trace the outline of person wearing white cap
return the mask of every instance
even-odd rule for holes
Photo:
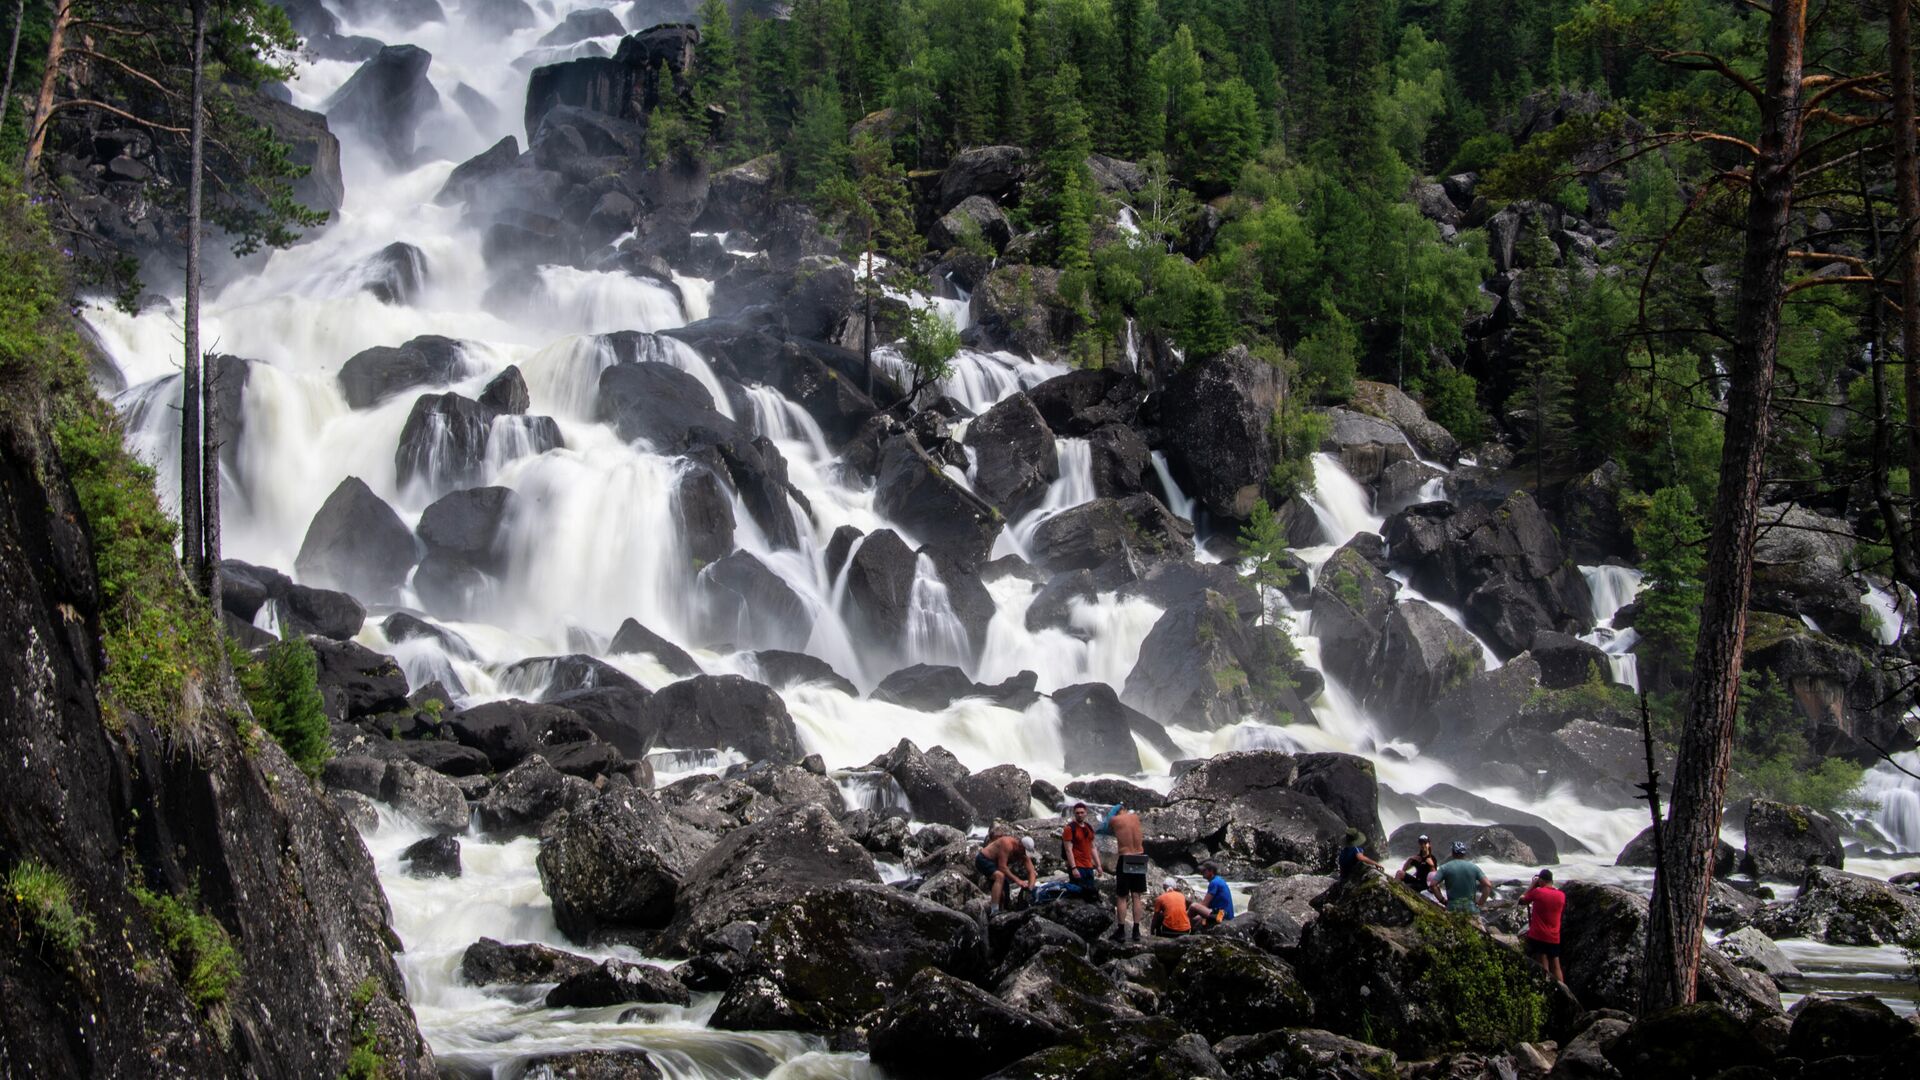
[[[976,855],[975,862],[976,871],[991,881],[991,910],[1000,910],[1004,907],[1009,883],[1016,885],[1023,884],[1030,890],[1038,886],[1033,842],[1031,838],[1002,834],[989,840]],[[1024,866],[1024,876],[1015,872],[1009,862],[1016,857]]]
[[[1422,833],[1418,838],[1418,851],[1407,859],[1396,875],[1396,880],[1411,887],[1417,892],[1426,890],[1429,885],[1429,877],[1437,867],[1437,860],[1434,855],[1430,837]]]
[[[1152,918],[1152,933],[1158,937],[1175,937],[1187,935],[1192,929],[1188,911],[1188,899],[1181,889],[1177,878],[1169,877],[1163,881],[1163,891],[1154,903]]]

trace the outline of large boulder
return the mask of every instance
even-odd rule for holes
[[[1628,866],[1652,867],[1657,865],[1653,843],[1653,825],[1639,832],[1616,856],[1616,865]],[[1715,878],[1731,877],[1738,869],[1739,855],[1733,847],[1724,840],[1716,838],[1713,866]]]
[[[919,541],[943,547],[975,565],[985,561],[1006,518],[992,506],[947,475],[944,464],[929,456],[915,435],[905,434],[891,438],[880,448],[875,508]]]
[[[747,552],[737,551],[700,569],[695,586],[706,603],[710,632],[716,644],[788,650],[803,650],[813,632],[813,612],[795,591],[757,557]]]
[[[1845,521],[1827,517],[1797,505],[1763,507],[1754,545],[1753,606],[1756,610],[1812,619],[1823,632],[1867,644],[1875,642],[1874,635],[1864,630],[1860,589],[1849,581],[1854,548],[1853,531]]]
[[[1269,429],[1284,392],[1280,371],[1240,346],[1218,357],[1198,359],[1184,366],[1156,398],[1162,445],[1175,480],[1199,504],[1218,517],[1243,521],[1264,494],[1273,462]]]
[[[567,107],[617,120],[640,124],[661,102],[663,94],[684,93],[699,32],[692,24],[662,24],[623,38],[614,56],[591,56],[536,68],[529,80],[523,124],[530,135],[539,131],[551,112]]]
[[[933,967],[923,967],[869,1031],[870,1056],[875,1064],[901,1075],[925,1076],[931,1080],[974,1080],[1063,1039],[1060,1030],[1040,1017],[1007,1004],[983,990]]]
[[[1137,421],[1145,391],[1136,375],[1114,368],[1077,368],[1038,384],[1024,392],[1051,431],[1060,436],[1086,437],[1108,426],[1132,427]]]
[[[555,725],[577,722],[576,714],[557,706],[521,701],[516,699],[486,703],[463,710],[449,718],[442,725],[447,734],[461,744],[485,754],[494,769],[501,771],[510,769],[538,750],[547,734]]]
[[[1298,692],[1294,674],[1302,666],[1283,632],[1268,623],[1249,624],[1233,603],[1221,594],[1209,590],[1162,615],[1141,646],[1140,655],[1124,686],[1125,701],[1166,724],[1201,729],[1225,727],[1249,718],[1272,723],[1314,723],[1314,714]]]
[[[1429,598],[1461,608],[1470,627],[1504,658],[1523,652],[1541,630],[1580,631],[1590,616],[1592,599],[1585,580],[1566,557],[1553,526],[1528,493],[1516,490],[1497,507],[1477,502],[1462,507],[1448,502],[1418,504],[1387,520],[1384,534],[1395,564],[1408,569],[1412,584]]]
[[[327,101],[324,112],[335,129],[364,139],[396,166],[409,166],[414,158],[416,131],[423,120],[440,106],[440,96],[426,76],[433,56],[414,45],[387,46],[363,65]]]
[[[630,617],[622,622],[607,649],[609,655],[644,653],[650,655],[673,675],[684,678],[703,674],[703,669],[682,649]]]
[[[356,409],[370,407],[415,387],[442,386],[455,382],[464,374],[466,362],[461,342],[434,335],[421,335],[398,347],[376,346],[355,354],[340,369],[338,380],[349,407]]]
[[[1800,893],[1790,904],[1768,906],[1755,920],[1756,927],[1775,939],[1801,937],[1836,945],[1876,946],[1902,944],[1920,933],[1920,895],[1883,881],[1817,865],[1806,872]]]
[[[753,950],[747,970],[735,981],[714,1016],[714,1026],[733,1030],[778,1029],[823,1032],[838,1032],[906,993],[917,974],[931,968],[970,982],[984,975],[984,951],[980,931],[972,918],[930,901],[881,885],[842,882],[821,888],[776,907]]]
[[[417,530],[419,538],[428,555],[450,560],[492,574],[506,570],[507,553],[505,549],[507,530],[516,510],[517,493],[510,489],[496,486],[465,489],[448,494],[430,505],[422,515]]]
[[[1061,716],[1061,738],[1065,751],[1064,769],[1071,774],[1108,773],[1134,774],[1141,769],[1139,751],[1133,739],[1134,711],[1122,703],[1111,687],[1104,683],[1086,683],[1062,688],[1050,695]]]
[[[1763,1067],[1770,1064],[1772,1054],[1761,1040],[1754,1038],[1752,1022],[1715,1002],[1701,1001],[1653,1013],[1634,1022],[1607,1050],[1607,1059],[1621,1075],[1652,1080],[1685,1080],[1692,1077],[1732,1075],[1774,1075]]]
[[[1810,867],[1818,865],[1839,869],[1844,867],[1844,856],[1839,828],[1825,815],[1809,807],[1789,805],[1763,799],[1755,799],[1746,822],[1746,851],[1742,863],[1742,871],[1757,878],[1797,882],[1803,878]]]
[[[1005,248],[1012,237],[1012,230],[1005,214],[997,203],[982,195],[970,195],[940,217],[928,231],[929,249],[938,252],[957,247],[965,248],[984,243],[996,254]]]
[[[1215,1042],[1234,1035],[1250,1035],[1307,1022],[1313,1015],[1314,1003],[1291,966],[1250,947],[1223,940],[1199,938],[1181,950],[1171,976],[1167,1005],[1170,1014]]]
[[[1402,600],[1395,604],[1370,662],[1371,677],[1363,699],[1375,715],[1393,722],[1421,717],[1441,696],[1485,669],[1486,659],[1474,637],[1424,600]],[[1388,729],[1396,734],[1414,734],[1406,729]]]
[[[556,813],[578,809],[595,800],[597,793],[593,785],[581,776],[564,773],[555,764],[565,764],[567,753],[592,747],[606,750],[605,744],[591,740],[565,743],[546,748],[545,753],[555,760],[535,753],[497,777],[474,808],[482,830],[502,840],[536,832]],[[616,753],[608,756],[617,764]]]
[[[965,443],[975,454],[973,489],[1010,519],[1018,519],[1042,503],[1051,484],[1060,475],[1054,435],[1026,395],[1017,393],[1003,399],[968,425]]]
[[[401,487],[420,482],[437,491],[481,482],[489,470],[513,458],[537,455],[564,445],[558,426],[550,417],[512,416],[453,392],[418,396],[404,425],[395,452],[396,481]]]
[[[991,345],[1031,357],[1048,357],[1062,350],[1068,343],[1075,317],[1071,307],[1061,294],[1061,271],[1017,262],[1002,262],[977,283],[969,301],[974,324],[965,340]]]
[[[1383,478],[1388,468],[1394,464],[1416,460],[1417,455],[1404,434],[1394,424],[1370,415],[1342,408],[1328,410],[1329,426],[1321,448],[1336,455],[1345,471],[1362,484],[1375,485]]]
[[[1421,457],[1449,466],[1455,463],[1459,455],[1459,443],[1446,428],[1430,419],[1421,405],[1396,387],[1384,383],[1358,380],[1351,399],[1355,409],[1394,423],[1419,452]]]
[[[630,789],[611,792],[562,818],[543,841],[537,860],[543,891],[551,898],[556,924],[572,939],[584,941],[631,939],[641,931],[660,929],[673,919],[681,882],[699,857],[704,836],[675,819],[652,795]]]
[[[976,820],[983,823],[1023,820],[1029,817],[1032,803],[1032,777],[1026,770],[1011,764],[1003,764],[963,776],[955,785],[962,797],[972,806]]]
[[[1028,173],[1027,151],[1015,146],[985,146],[965,149],[954,155],[940,179],[939,193],[940,211],[943,215],[975,195],[995,203],[1015,191]]]
[[[310,637],[307,641],[314,651],[316,660],[316,681],[328,719],[335,722],[348,721],[408,709],[406,675],[392,658],[352,642]]]
[[[503,984],[526,985],[558,982],[572,975],[593,969],[593,960],[539,943],[505,944],[492,938],[482,937],[462,954],[459,971],[466,982],[478,986]]]
[[[736,675],[700,675],[664,687],[648,701],[647,713],[657,732],[657,745],[675,749],[736,749],[750,759],[797,763],[804,755],[796,727],[781,698],[768,687]]]
[[[368,602],[386,602],[394,599],[420,555],[414,535],[396,513],[358,477],[347,477],[326,499],[310,524],[295,562],[296,572],[309,584],[342,590]]]
[[[1447,749],[1447,755],[1460,760],[1475,754],[1486,739],[1502,730],[1535,699],[1541,690],[1539,665],[1524,653],[1497,668],[1468,676],[1440,694],[1412,726],[1404,729],[1425,745]],[[1314,618],[1317,632],[1320,611],[1316,608]]]
[[[646,708],[652,692],[636,686],[594,686],[569,691],[552,696],[549,702],[574,714],[595,737],[631,760],[640,761],[651,751],[658,734],[654,718]]]
[[[1379,648],[1390,615],[1396,610],[1394,602],[1398,587],[1368,557],[1356,539],[1333,553],[1322,567],[1313,588],[1311,603],[1314,635],[1321,640],[1322,662],[1327,672],[1344,685],[1362,691],[1372,682],[1372,659]]]
[[[1641,987],[1648,907],[1646,899],[1619,887],[1572,880],[1560,885],[1567,896],[1567,916],[1562,925],[1563,964],[1571,991],[1587,1008],[1615,1008],[1630,1011],[1637,1007]],[[1698,999],[1722,1005],[1747,1024],[1781,1012],[1777,988],[1764,976],[1737,967],[1726,957],[1712,948],[1704,950],[1698,976]]]
[[[1228,1038],[1213,1048],[1230,1076],[1271,1080],[1299,1076],[1351,1077],[1392,1075],[1396,1056],[1391,1051],[1323,1029],[1298,1027]]]
[[[761,922],[816,888],[842,885],[848,882],[879,882],[872,856],[845,833],[827,810],[812,804],[791,808],[728,833],[682,874],[674,916],[660,943],[668,955],[688,955],[704,937],[735,920]],[[834,907],[814,907],[815,913],[835,921],[858,913]]]
[[[1448,1049],[1500,1050],[1542,1037],[1549,1017],[1549,982],[1536,965],[1470,921],[1453,916],[1381,875],[1366,875],[1340,883],[1313,904],[1320,913],[1305,930],[1295,965],[1313,993],[1319,1019],[1335,1031],[1353,1037],[1376,1039],[1407,1057],[1427,1057]]]
[[[1116,562],[1139,569],[1161,562],[1187,558],[1193,552],[1193,525],[1170,512],[1155,496],[1143,493],[1120,499],[1096,499],[1046,518],[1034,532],[1031,542],[1034,564],[1053,572],[1080,569],[1094,570]]]
[[[858,541],[846,562],[844,574],[846,604],[850,605],[849,621],[859,640],[866,644],[894,649],[906,639],[913,587],[917,569],[917,556],[892,529],[878,529]]]
[[[955,784],[963,777],[949,774],[908,739],[904,739],[874,764],[894,779],[906,797],[915,818],[964,830],[973,827],[975,816],[974,808]]]

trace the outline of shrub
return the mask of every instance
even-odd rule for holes
[[[189,1001],[204,1014],[224,1005],[241,974],[241,960],[224,927],[215,919],[197,909],[197,894],[190,890],[184,898],[156,893],[140,885],[130,890],[168,952],[177,979]]]
[[[1503,1047],[1536,1039],[1546,1018],[1546,998],[1528,979],[1515,977],[1506,948],[1471,924],[1466,916],[1432,913],[1422,920],[1428,964],[1421,982],[1426,1000],[1444,1003],[1451,1026],[1464,1044]]]
[[[340,1075],[339,1080],[380,1080],[387,1075],[385,1058],[378,1050],[378,1030],[366,1010],[379,990],[373,977],[366,977],[357,985],[351,996],[353,1041],[345,1068]]]
[[[93,920],[73,908],[68,882],[60,873],[30,858],[19,863],[9,872],[6,883],[6,893],[23,923],[31,926],[45,942],[67,953],[78,951],[94,928]]]
[[[263,658],[235,670],[256,720],[306,773],[316,777],[330,756],[329,727],[317,681],[317,660],[312,646],[302,639],[283,641],[271,647]]]

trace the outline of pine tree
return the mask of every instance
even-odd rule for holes
[[[1642,520],[1635,529],[1635,543],[1640,552],[1644,589],[1639,595],[1640,610],[1634,625],[1646,647],[1639,651],[1649,656],[1690,657],[1699,628],[1699,611],[1703,595],[1702,579],[1705,563],[1704,542],[1705,530],[1691,493],[1684,487],[1676,486],[1659,489],[1650,497]]]
[[[1544,491],[1546,472],[1570,465],[1573,448],[1573,382],[1567,362],[1568,342],[1565,327],[1568,313],[1566,273],[1553,264],[1559,255],[1541,230],[1530,227],[1525,241],[1529,265],[1513,288],[1519,289],[1523,316],[1513,333],[1513,352],[1521,361],[1521,381],[1511,404],[1532,413],[1532,439],[1530,448],[1534,465],[1536,493]]]
[[[1094,196],[1086,161],[1093,148],[1086,113],[1078,98],[1079,72],[1068,64],[1042,83],[1044,106],[1035,142],[1044,149],[1039,171],[1043,193],[1039,208],[1039,219],[1053,229],[1054,264],[1069,272],[1085,273],[1091,269],[1091,223]]]
[[[830,77],[820,84],[809,87],[801,92],[789,144],[790,166],[793,191],[803,197],[814,198],[831,182],[846,178],[849,153],[847,138],[848,127],[837,88]]]
[[[699,13],[701,37],[695,52],[695,80],[693,90],[693,110],[697,123],[712,124],[712,153],[720,162],[730,160],[740,135],[743,87],[738,62],[739,45],[733,31],[733,19],[727,0],[703,0]],[[724,117],[715,124],[715,110]]]
[[[1112,0],[1112,16],[1116,58],[1115,84],[1118,92],[1119,134],[1117,148],[1122,155],[1137,159],[1162,150],[1164,141],[1165,117],[1160,85],[1153,62],[1158,17],[1153,0]]]
[[[1265,624],[1270,591],[1285,589],[1292,581],[1296,572],[1292,565],[1291,554],[1284,527],[1266,500],[1262,499],[1255,503],[1246,523],[1240,531],[1238,539],[1253,584],[1261,599],[1261,611],[1255,623]]]

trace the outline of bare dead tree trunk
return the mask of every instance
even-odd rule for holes
[[[1916,135],[1916,96],[1911,27],[1911,0],[1890,0],[1888,17],[1889,49],[1894,106],[1896,187],[1900,219],[1901,337],[1907,410],[1906,435],[1909,474],[1920,483],[1920,248],[1915,230],[1920,228],[1920,151]],[[1920,548],[1920,516],[1909,507],[1909,549]]]
[[[191,11],[193,38],[190,149],[187,203],[186,272],[184,313],[184,356],[181,422],[181,463],[180,492],[183,563],[190,580],[203,587],[206,581],[203,456],[207,434],[203,420],[204,395],[200,330],[202,181],[204,129],[203,114],[206,0],[192,0]]]
[[[1710,534],[1702,610],[1684,729],[1675,765],[1664,857],[1656,872],[1643,989],[1644,1012],[1693,1002],[1732,745],[1771,396],[1781,319],[1794,174],[1802,133],[1801,98],[1807,0],[1774,0],[1760,101],[1758,149],[1750,175],[1745,244],[1730,361],[1730,382],[1715,513]]]
[[[24,183],[31,188],[38,163],[44,148],[45,139],[53,108],[57,82],[65,50],[65,34],[73,18],[74,0],[58,0],[51,26],[47,57],[34,113],[31,118],[27,148],[22,174]]]
[[[217,407],[219,366],[209,362],[205,367],[204,445],[202,458],[203,556],[202,588],[216,620],[222,618],[223,600],[220,573],[222,538],[220,476],[221,454],[224,438],[221,412]]]
[[[5,119],[11,102],[19,46],[24,20],[24,8],[25,0],[16,0],[13,20],[13,24],[4,83],[4,88],[0,90],[0,128],[4,128]]]

